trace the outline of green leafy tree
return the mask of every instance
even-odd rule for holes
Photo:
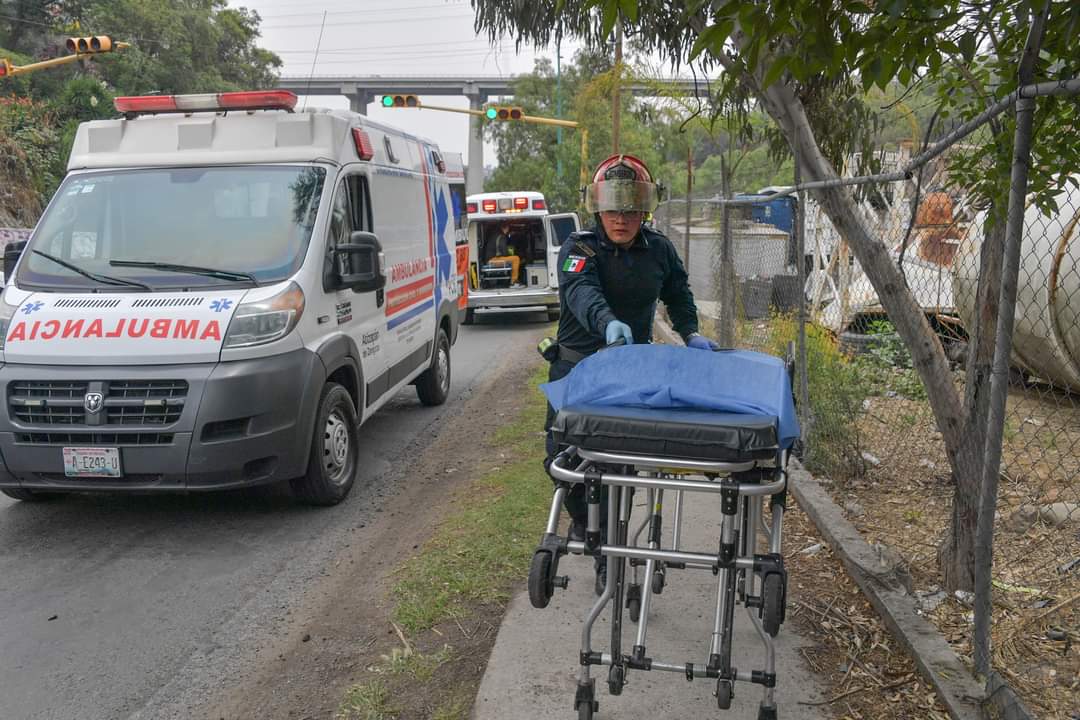
[[[715,84],[720,104],[745,87],[774,122],[774,146],[785,145],[799,159],[805,180],[835,181],[843,159],[855,151],[871,149],[879,129],[863,95],[873,85],[885,90],[895,80],[906,86],[921,80],[938,81],[952,69],[975,65],[983,75],[967,82],[972,92],[942,92],[942,110],[964,116],[980,112],[994,95],[1015,86],[1020,59],[1028,41],[1032,4],[1025,0],[991,0],[979,4],[960,0],[738,0],[674,3],[658,0],[541,0],[525,3],[474,0],[477,30],[540,45],[569,34],[601,44],[618,21],[646,49],[662,53],[678,66],[695,59],[722,73]],[[945,584],[949,589],[974,587],[974,534],[981,483],[988,365],[975,367],[992,347],[993,332],[979,332],[970,355],[966,396],[960,397],[940,342],[881,241],[871,235],[859,217],[852,191],[833,187],[811,192],[851,247],[908,349],[925,387],[950,459],[955,486],[952,524],[938,554]],[[1035,74],[1040,80],[1080,75],[1080,56],[1074,44],[1080,5],[1069,0],[1052,0],[1046,5],[1051,19],[1036,42]],[[1003,209],[1008,179],[1002,159],[1011,153],[1010,121],[1002,120],[1005,132],[978,153],[972,164],[986,175],[972,179],[989,204]],[[1041,104],[1039,113],[1054,129],[1043,129],[1039,144],[1051,145],[1040,152],[1071,160],[1077,148],[1067,137],[1074,133],[1075,99]],[[1032,166],[1031,187],[1043,205],[1077,165],[1055,161]],[[985,243],[981,275],[989,292],[1001,267]],[[996,307],[979,320],[992,330]],[[870,162],[875,153],[861,151],[861,159]]]

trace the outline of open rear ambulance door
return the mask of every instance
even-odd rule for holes
[[[545,233],[547,238],[547,265],[550,288],[558,288],[558,269],[557,265],[560,248],[570,234],[580,229],[580,222],[576,212],[544,216]]]

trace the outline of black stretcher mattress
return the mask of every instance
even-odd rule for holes
[[[740,462],[772,459],[778,451],[776,416],[715,412],[686,409],[664,409],[586,405],[574,405],[560,409],[551,428],[558,443],[600,452],[625,453],[717,462]]]

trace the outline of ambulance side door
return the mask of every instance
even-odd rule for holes
[[[545,231],[547,238],[547,265],[550,288],[558,288],[558,270],[557,263],[561,246],[572,233],[580,229],[580,222],[576,213],[547,215],[544,219]]]
[[[352,231],[378,232],[372,221],[371,196],[368,177],[360,171],[342,175],[335,190],[329,225],[326,267],[323,280],[331,306],[319,313],[321,317],[329,316],[328,323],[339,332],[350,336],[358,352],[365,385],[364,408],[357,408],[358,417],[366,417],[371,409],[387,391],[387,362],[384,307],[386,302],[384,290],[358,292],[348,287],[342,287],[336,279],[351,272],[349,254],[336,252],[337,247],[350,242]]]

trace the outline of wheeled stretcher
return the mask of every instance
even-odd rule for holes
[[[533,557],[528,584],[531,603],[538,608],[546,607],[556,588],[566,588],[569,579],[558,574],[559,559],[567,553],[607,557],[607,582],[603,592],[586,615],[581,637],[580,672],[574,703],[579,719],[591,718],[598,709],[592,666],[606,666],[610,694],[620,695],[630,672],[661,671],[684,674],[687,680],[715,680],[718,708],[730,709],[736,681],[763,686],[758,720],[778,717],[774,694],[776,679],[774,641],[785,618],[787,577],[781,547],[792,419],[785,419],[787,437],[781,431],[781,414],[793,414],[793,406],[778,414],[688,408],[577,403],[561,406],[551,428],[561,449],[548,468],[556,487],[545,532]],[[715,613],[708,650],[695,658],[657,658],[647,652],[648,620],[655,596],[661,595],[672,570],[710,570],[716,575]],[[720,535],[718,545],[707,548],[683,548],[681,541],[684,502],[688,492],[720,495]],[[763,665],[752,669],[732,667],[732,646],[736,606],[743,604],[764,645]],[[559,518],[564,499],[575,485],[584,486],[588,511],[585,541],[573,541],[559,534]],[[610,609],[610,644],[607,650],[594,650],[591,629],[606,607]],[[647,515],[635,526],[631,517],[634,493],[645,492]],[[670,534],[662,526],[661,508],[669,495],[674,495],[674,515]],[[627,652],[623,642],[623,609],[636,626],[633,643]],[[791,404],[790,362],[783,373],[769,375],[786,383],[777,394]],[[601,537],[601,512],[607,513],[606,537]],[[607,508],[601,508],[602,488],[607,488]],[[759,549],[759,529],[767,539]],[[764,505],[769,504],[769,522],[765,521]]]

